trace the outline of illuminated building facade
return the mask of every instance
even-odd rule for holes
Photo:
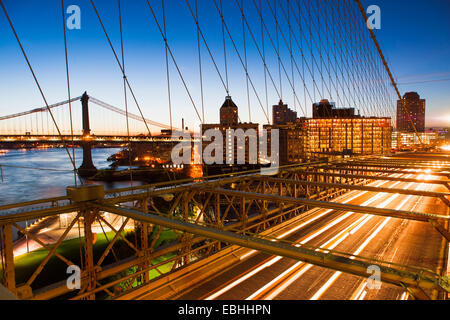
[[[323,158],[329,158],[356,155],[384,154],[391,151],[391,136],[392,132],[391,119],[387,117],[363,117],[354,114],[354,108],[337,109],[325,99],[313,105],[313,118],[298,118],[295,123],[284,123],[264,126],[268,131],[269,140],[271,129],[279,129],[279,154],[280,164],[287,164]],[[328,113],[333,116],[325,117]]]
[[[245,164],[251,164],[250,149],[250,143],[255,143],[256,147],[256,161],[258,164],[258,152],[259,148],[258,137],[258,123],[239,123],[238,118],[238,108],[229,95],[227,96],[220,110],[220,123],[216,124],[202,124],[201,127],[202,136],[205,137],[205,132],[210,129],[220,130],[223,140],[223,159],[222,164],[238,164],[238,152],[243,150],[245,155]],[[248,129],[252,130],[256,133],[254,142],[249,136],[245,136],[245,146],[239,146],[237,138],[226,133],[228,129],[236,130],[241,129],[245,132],[249,132]],[[202,152],[212,142],[210,141],[202,140]],[[215,156],[214,150],[211,155]]]
[[[305,157],[308,159],[317,159],[322,157],[333,156],[383,154],[391,151],[391,136],[392,130],[391,123],[391,119],[386,117],[355,117],[349,118],[307,119],[303,121],[303,127],[307,135],[305,149]]]
[[[392,149],[407,150],[412,149],[422,144],[429,146],[434,144],[438,142],[438,140],[444,140],[440,135],[440,131],[430,132],[420,132],[417,134],[414,132],[401,132],[397,131],[392,133]]]
[[[313,104],[313,118],[349,118],[355,116],[355,108],[336,108],[334,102],[330,102],[326,99],[323,99],[319,102]]]

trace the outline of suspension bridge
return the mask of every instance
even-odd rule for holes
[[[155,102],[142,99],[125,67],[126,58],[124,46],[127,7],[120,0],[113,4],[119,38],[114,40],[105,22],[104,7],[92,0],[90,7],[104,38],[100,39],[110,51],[123,91],[123,102],[107,103],[86,93],[77,97],[71,97],[70,43],[66,35],[64,0],[61,2],[67,96],[66,101],[50,104],[29,56],[33,49],[24,47],[6,1],[0,0],[3,13],[44,102],[24,111],[0,117],[0,143],[61,143],[73,168],[75,185],[66,187],[66,195],[0,205],[1,255],[1,282],[8,291],[20,299],[321,299],[329,298],[348,299],[447,299],[450,288],[447,261],[448,257],[450,197],[450,162],[447,154],[363,154],[350,157],[328,157],[280,166],[275,174],[265,175],[258,170],[172,181],[105,190],[103,185],[88,184],[78,176],[92,169],[90,152],[93,143],[102,141],[130,147],[132,143],[164,140],[159,130],[176,131],[178,122],[185,130],[184,119],[189,122],[191,131],[215,118],[224,96],[237,102],[240,108],[239,123],[275,125],[269,104],[287,104],[301,119],[311,117],[310,106],[324,99],[335,102],[338,108],[356,108],[360,122],[375,117],[395,122],[396,100],[402,98],[373,30],[367,28],[365,9],[359,0],[287,0],[179,1],[180,26],[169,25],[168,17],[172,13],[166,1],[142,1],[142,8],[150,18],[153,34],[160,40],[161,60],[152,63],[163,67],[163,73],[152,76],[155,88],[166,88],[165,98]],[[181,34],[191,40],[195,58],[188,62],[177,42]],[[80,288],[72,288],[67,281],[67,266],[80,268]],[[84,148],[83,164],[79,167],[72,153],[76,143]],[[382,283],[381,290],[370,290],[372,270],[376,270]],[[44,252],[34,263],[20,264],[21,255]],[[200,15],[204,7],[209,7],[215,18]],[[22,252],[25,245],[34,249],[28,253]],[[372,125],[371,142],[376,140]],[[319,137],[326,132],[319,127]],[[161,116],[163,108],[168,117]],[[135,108],[131,113],[131,100]]]

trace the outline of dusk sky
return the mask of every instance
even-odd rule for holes
[[[450,0],[411,1],[403,0],[371,0],[362,2],[365,7],[374,4],[381,8],[381,29],[374,31],[403,94],[408,91],[417,91],[426,101],[426,126],[450,126]],[[126,72],[145,117],[165,124],[169,123],[164,43],[145,0],[122,0]],[[59,102],[67,99],[61,2],[54,0],[37,1],[33,0],[3,0],[49,103]],[[79,96],[85,91],[97,98],[123,109],[123,86],[121,73],[89,0],[66,0],[64,6],[77,5],[81,8],[81,30],[67,30],[71,87],[72,96]],[[45,106],[2,10],[0,10],[0,68],[2,76],[0,80],[0,116]],[[201,110],[196,30],[186,4],[184,0],[166,0],[166,8],[168,41],[200,114]],[[205,122],[217,122],[221,105],[226,93],[204,46],[202,44]],[[199,20],[220,70],[224,74],[222,37],[220,20],[212,0],[199,0]],[[240,108],[239,113],[242,121],[249,121],[245,76],[231,43],[227,40],[228,73],[230,94]],[[182,117],[190,128],[197,126],[199,121],[172,62],[170,66],[172,109],[174,126],[180,126]],[[120,39],[117,8],[117,1],[104,1],[95,1],[120,59]],[[225,7],[225,20],[237,34],[242,26],[239,11],[234,4],[234,9]],[[250,113],[252,122],[266,123],[265,117],[257,98],[251,94]],[[261,67],[251,75],[265,109],[266,108]],[[249,44],[247,51],[250,71],[256,69],[256,61],[260,58],[255,48]],[[296,110],[302,115],[301,107],[311,114],[311,100],[305,99],[299,85],[299,96],[302,107],[296,102]],[[283,80],[284,100],[293,108],[294,100],[287,81]],[[274,75],[278,75],[275,55],[268,53],[268,63]],[[269,106],[279,101],[274,89],[269,87]],[[161,1],[150,1],[158,14],[161,19]],[[128,94],[130,112],[138,114],[136,106]],[[245,5],[251,8],[253,0],[244,0]],[[115,126],[126,126],[116,119]],[[248,18],[256,18],[254,11]],[[247,42],[252,43],[247,33]],[[267,42],[266,51],[271,51]],[[234,3],[223,1],[229,6]],[[242,48],[242,42],[236,44]],[[316,96],[316,101],[323,97]]]

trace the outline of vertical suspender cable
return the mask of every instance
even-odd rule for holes
[[[309,28],[309,32],[310,42],[313,42],[312,36],[312,32],[311,23],[312,19],[311,14],[311,9],[309,5],[308,7],[308,11],[309,25],[308,23]],[[315,91],[316,83],[315,85],[314,67],[314,63],[311,64],[312,69],[312,73],[313,89],[313,97],[315,103],[316,101],[316,96]],[[311,45],[310,48],[311,61],[313,61],[313,50]]]
[[[146,120],[143,114],[139,104],[130,84],[127,78],[113,45],[104,25],[99,13],[95,5],[93,0],[90,0],[92,6],[94,10],[102,29],[104,33],[108,43],[113,53],[115,59],[123,75],[125,76],[124,79],[130,92],[137,107],[139,112],[148,132],[149,136],[151,136],[151,132],[149,128]]]
[[[60,137],[64,145],[66,151],[75,170],[76,170],[76,166],[70,153],[68,149],[67,144],[63,136],[51,111],[49,105],[37,78],[32,67],[27,55],[26,54],[21,42],[16,31],[8,14],[6,8],[1,0],[0,1],[0,5],[2,8],[7,19],[11,29],[17,41],[23,55],[26,61],[30,71],[41,95],[43,99],[47,109],[51,116]]]
[[[276,27],[276,44],[277,48],[278,64],[279,79],[280,85],[280,98],[282,101],[283,97],[282,85],[281,68],[281,60],[279,48],[279,34],[278,29],[277,10],[277,0],[274,0],[274,15]]]
[[[198,11],[198,0],[195,0],[195,16],[197,32],[197,40],[198,52],[199,70],[200,88],[201,98],[202,118],[202,123],[206,122],[205,121],[204,99],[203,84],[202,67],[201,52],[200,35],[200,31]],[[166,49],[166,60],[167,58],[167,47]],[[181,129],[184,130],[184,128]]]
[[[293,89],[292,87],[293,93],[293,97],[294,109],[296,112],[296,101],[295,97],[296,95],[295,86],[294,67],[294,60],[292,48],[292,32],[290,20],[290,5],[289,1],[291,0],[287,0],[288,7],[287,16],[289,32],[289,41],[291,68],[291,73],[292,81]]]
[[[165,42],[164,40],[165,46],[165,52],[166,72],[167,83],[168,95],[168,106],[169,108],[170,126],[171,131],[173,127],[172,119],[172,115],[171,94],[170,82],[169,63],[168,56],[167,35],[166,26],[165,9],[165,5],[164,0],[162,0],[162,5],[163,23],[163,27]],[[184,130],[184,128],[181,129]]]
[[[246,81],[246,85],[247,99],[248,105],[249,121],[251,124],[251,115],[250,100],[249,89],[248,76],[249,78],[248,71],[248,63],[247,56],[246,41],[245,32],[246,34],[245,28],[244,9],[244,2],[245,1],[241,0],[241,4],[242,10],[241,14],[242,20],[243,43],[244,49],[244,59],[245,65]]]
[[[392,84],[404,110],[406,113],[412,126],[417,137],[421,145],[423,146],[424,144],[413,122],[410,114],[406,106],[406,102],[402,98],[392,74],[389,68],[385,58],[378,43],[378,42],[372,29],[368,28],[371,36],[378,52],[381,59],[388,74]],[[366,22],[368,18],[367,17],[363,7],[360,0],[354,0],[356,1],[364,20],[364,22]]]
[[[146,2],[157,26],[160,33],[163,39],[167,46],[168,52],[177,71],[181,81],[191,102],[197,116],[201,123],[202,120],[195,103],[189,90],[179,67],[174,57],[172,50],[171,50],[166,38],[165,39],[164,33],[153,9],[149,1],[150,0],[146,0]]]
[[[225,70],[226,82],[226,86],[227,96],[229,96],[229,89],[228,70],[227,63],[226,46],[225,33],[224,24],[223,9],[223,5],[222,0],[220,0],[220,15],[222,23],[222,36],[223,40],[224,58]]]
[[[65,56],[66,70],[67,88],[69,104],[70,127],[72,146],[72,155],[74,163],[76,163],[74,147],[73,121],[72,114],[71,98],[70,83],[69,71],[68,60],[67,37],[66,33],[65,18],[65,11],[64,0],[61,0],[62,15],[62,19],[64,38]],[[75,186],[77,186],[77,173],[76,166],[74,166],[74,176]]]
[[[123,77],[124,99],[126,118],[127,137],[128,147],[128,158],[129,162],[130,180],[130,185],[133,186],[133,177],[131,157],[132,153],[132,149],[130,136],[129,121],[128,113],[127,90],[126,82],[125,63],[124,53],[123,34],[122,16],[121,11],[121,1],[119,0],[118,1],[119,24],[120,30],[121,52],[122,63]]]
[[[264,28],[262,13],[261,15],[260,19],[261,25],[261,40],[263,61],[264,69],[264,80],[265,90],[266,110],[267,114],[269,114],[268,92],[267,83],[267,72],[266,68],[267,68],[265,56],[264,34]],[[259,1],[260,5],[260,11],[262,12],[262,0]],[[270,121],[268,121],[268,124],[270,124]]]

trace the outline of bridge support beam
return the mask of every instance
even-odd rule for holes
[[[176,229],[208,238],[214,239],[225,242],[260,251],[268,254],[277,255],[336,270],[367,278],[368,277],[367,268],[375,263],[381,268],[381,281],[408,288],[418,289],[417,293],[424,289],[435,289],[450,292],[450,284],[446,278],[443,278],[432,272],[428,272],[423,269],[411,268],[415,271],[409,270],[405,265],[403,270],[390,267],[389,264],[383,261],[363,259],[357,256],[340,254],[332,252],[327,253],[315,250],[314,248],[300,247],[293,246],[289,244],[272,241],[200,225],[189,222],[172,219],[166,216],[161,216],[151,213],[145,214],[136,210],[103,204],[98,204],[98,208],[104,211],[126,216],[135,220],[147,222],[170,228]],[[416,295],[416,298],[428,298],[423,295]]]
[[[12,224],[6,224],[1,227],[1,240],[2,244],[1,249],[2,258],[4,262],[4,284],[7,289],[14,293],[16,292],[15,270],[14,266],[13,243],[12,238]]]
[[[92,231],[92,225],[95,220],[95,218],[97,211],[96,209],[92,210],[88,209],[83,212],[84,224],[84,230],[85,242],[84,246],[85,252],[84,260],[85,264],[84,268],[85,268],[84,272],[87,280],[83,287],[83,291],[89,292],[95,289],[96,285],[96,272],[94,264],[93,250],[94,238]],[[86,299],[91,300],[95,300],[95,293],[87,295]]]

